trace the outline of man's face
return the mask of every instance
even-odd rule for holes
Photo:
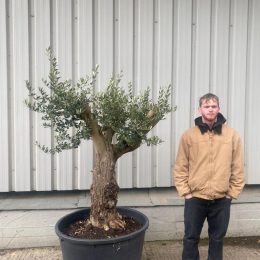
[[[199,107],[199,111],[202,117],[204,122],[206,123],[210,123],[210,124],[214,123],[218,114],[220,110],[219,106],[216,100],[215,99],[212,99],[208,100],[203,100],[201,106]]]

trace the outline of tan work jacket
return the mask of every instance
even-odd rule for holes
[[[195,197],[211,200],[224,197],[226,194],[233,198],[237,198],[241,192],[244,186],[244,170],[243,151],[240,137],[236,131],[226,125],[222,125],[222,134],[215,134],[209,131],[201,135],[200,129],[196,126],[191,128],[184,133],[181,139],[177,156],[174,169],[174,179],[175,185],[180,196],[190,193]]]

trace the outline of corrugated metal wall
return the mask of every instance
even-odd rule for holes
[[[53,141],[50,131],[42,127],[40,116],[28,111],[23,102],[27,94],[24,81],[30,79],[35,86],[41,85],[41,79],[47,75],[49,67],[45,51],[48,46],[52,46],[57,56],[63,77],[75,80],[91,71],[95,64],[101,65],[97,89],[103,89],[113,71],[124,71],[123,85],[132,80],[137,92],[151,85],[155,98],[159,87],[171,83],[174,87],[172,103],[178,106],[177,111],[159,124],[155,131],[166,142],[156,147],[142,146],[138,151],[126,155],[118,162],[118,179],[120,188],[172,186],[171,172],[179,139],[183,131],[193,124],[193,120],[197,113],[197,105],[199,97],[209,91],[216,93],[221,98],[221,108],[229,123],[241,133],[245,146],[247,184],[260,184],[260,140],[258,133],[259,127],[260,97],[260,1],[256,0],[99,0],[0,0],[0,68],[1,82],[0,109],[1,113],[0,128],[0,192],[11,191],[89,189],[91,181],[91,171],[93,163],[93,148],[91,142],[83,142],[80,148],[53,156],[45,154],[34,145],[35,139],[49,146]]]

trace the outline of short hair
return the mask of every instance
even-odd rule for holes
[[[208,101],[211,100],[215,100],[217,103],[219,107],[219,100],[218,96],[215,96],[217,95],[210,93],[208,93],[204,95],[199,99],[199,106],[201,107],[202,104],[204,100]]]

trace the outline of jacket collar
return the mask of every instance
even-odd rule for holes
[[[202,134],[206,133],[209,129],[209,131],[214,131],[214,133],[221,134],[222,132],[222,125],[227,121],[221,113],[218,113],[216,122],[214,123],[212,128],[210,129],[208,125],[205,123],[203,123],[202,118],[201,116],[195,119],[195,125],[198,126]]]

